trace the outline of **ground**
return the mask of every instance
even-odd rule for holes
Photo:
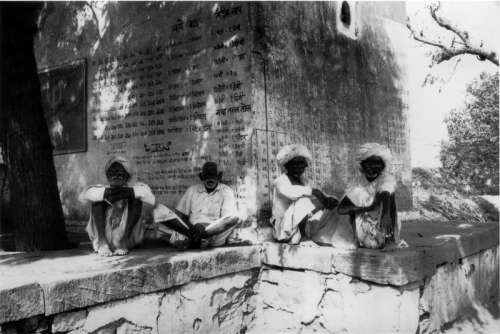
[[[463,221],[472,223],[499,222],[500,197],[488,195],[478,196],[467,196],[456,191],[444,181],[437,169],[413,168],[412,179],[413,203],[414,207],[412,211],[402,213],[402,221],[432,221],[436,222]],[[454,323],[448,328],[443,328],[443,333],[448,334],[478,333],[485,334],[500,333],[500,316],[498,312],[498,304],[490,309],[480,308],[469,314],[465,314],[462,319]]]
[[[413,210],[401,214],[403,221],[432,221],[436,222],[459,221],[471,223],[498,222],[499,216],[500,196],[468,196],[460,193],[453,189],[441,176],[438,169],[432,169],[414,168],[412,172]]]

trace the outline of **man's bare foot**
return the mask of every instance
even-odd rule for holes
[[[120,248],[121,249],[116,249],[113,254],[114,255],[119,256],[123,256],[128,254],[129,252],[129,250],[128,249]]]
[[[394,251],[400,249],[409,247],[405,240],[402,239],[396,242],[392,241],[386,244],[382,250],[383,251]]]
[[[109,245],[105,244],[101,245],[100,245],[97,250],[98,255],[105,257],[108,257],[113,255],[113,252],[110,250]]]
[[[311,247],[319,247],[319,245],[313,241],[311,240],[305,240],[300,242],[300,246]]]

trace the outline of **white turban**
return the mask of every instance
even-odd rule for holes
[[[105,173],[106,173],[113,163],[119,163],[125,170],[128,173],[131,178],[132,176],[132,169],[130,163],[126,158],[119,156],[113,156],[115,157],[111,157],[109,161],[106,163],[105,168]]]
[[[390,151],[386,146],[376,143],[364,143],[359,149],[356,156],[356,161],[359,165],[363,160],[365,160],[372,156],[378,156],[384,161],[386,168],[390,168],[392,163],[392,155]]]
[[[312,157],[308,149],[304,145],[298,144],[290,144],[292,145],[287,145],[281,148],[276,157],[277,160],[280,167],[283,168],[285,164],[294,158],[298,157],[302,157],[306,159],[309,166],[312,160]]]

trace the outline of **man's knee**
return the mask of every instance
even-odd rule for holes
[[[233,216],[229,216],[231,217],[226,217],[224,220],[224,226],[225,224],[228,228],[232,227],[235,227],[241,223],[242,221],[239,217]]]
[[[92,213],[97,212],[102,212],[104,211],[106,207],[106,203],[102,201],[100,202],[93,202],[91,206],[91,211]]]
[[[135,221],[139,219],[142,214],[143,208],[143,202],[137,199],[132,199],[134,200],[130,200],[129,205],[129,215],[133,221]]]

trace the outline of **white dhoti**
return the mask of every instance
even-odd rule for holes
[[[304,197],[292,202],[284,214],[282,219],[274,222],[273,235],[276,240],[293,244],[298,244],[302,237],[298,224],[306,218],[305,223],[305,237],[321,245],[330,245],[341,248],[355,248],[356,246],[353,231],[350,225],[349,216],[343,216],[338,214],[336,209],[330,210],[327,209],[317,210],[318,204],[313,202],[310,197]]]
[[[224,217],[214,220],[207,219],[206,222],[199,222],[195,224],[204,224],[206,233],[214,235],[207,238],[202,239],[201,247],[217,247],[227,244],[228,238],[233,231],[242,221],[237,217],[229,217]],[[169,220],[176,219],[189,230],[189,227],[175,212],[164,205],[158,204],[154,209],[153,213],[154,217],[155,227],[162,233],[170,235],[170,242],[173,243],[181,241],[187,241],[188,237],[183,235],[160,223],[160,222]]]

